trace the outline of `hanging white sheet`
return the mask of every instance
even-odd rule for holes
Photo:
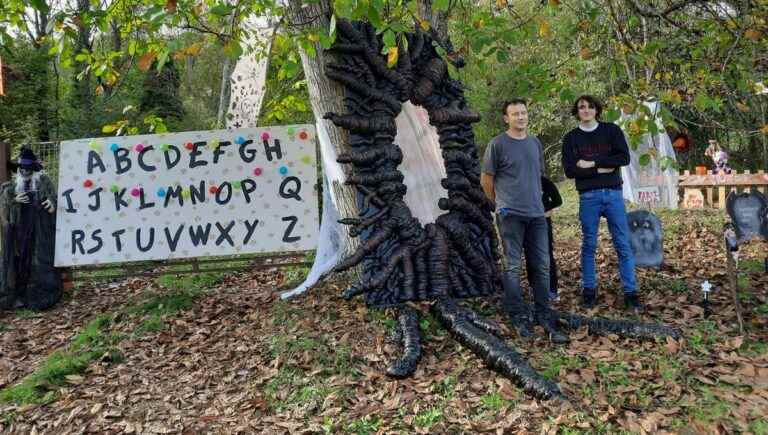
[[[404,199],[414,216],[423,224],[432,223],[442,212],[437,206],[438,198],[447,197],[447,193],[440,183],[441,179],[445,177],[445,170],[436,129],[429,124],[427,111],[406,101],[396,121],[398,131],[395,140],[403,152],[403,161],[399,168],[404,174],[404,182],[407,186],[407,192]],[[301,294],[315,284],[322,275],[333,268],[341,259],[344,248],[344,233],[338,221],[340,217],[334,192],[329,186],[344,182],[344,173],[340,164],[336,162],[335,149],[329,138],[327,121],[323,120],[316,123],[323,165],[324,185],[322,221],[314,263],[305,281],[298,287],[280,295],[284,299]]]
[[[621,168],[623,183],[623,196],[625,200],[646,208],[661,208],[678,209],[678,175],[677,170],[673,168],[661,169],[660,160],[666,156],[676,160],[676,155],[670,139],[664,130],[663,124],[659,115],[660,105],[656,102],[644,102],[645,105],[655,117],[660,132],[656,134],[645,134],[635,151],[630,146],[630,164]],[[647,166],[640,165],[640,156],[650,152],[656,155]],[[619,124],[623,126],[633,119],[633,115],[622,114]]]

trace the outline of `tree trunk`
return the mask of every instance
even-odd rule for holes
[[[332,55],[323,51],[319,43],[315,43],[314,47],[316,52],[316,56],[311,56],[302,49],[300,55],[304,72],[307,82],[311,105],[315,119],[323,123],[326,127],[337,155],[349,150],[348,133],[322,118],[328,111],[341,114],[346,113],[343,88],[325,76],[325,64]],[[302,0],[289,0],[286,23],[289,30],[297,33],[313,27],[318,32],[327,32],[330,22],[331,7],[328,0],[321,0],[316,3],[308,4],[302,4]],[[358,212],[357,197],[355,189],[334,181],[330,194],[335,198],[341,218],[357,217]],[[345,253],[351,253],[357,244],[357,239],[350,238],[345,225]],[[342,167],[346,176],[350,176],[348,167]]]
[[[80,118],[77,126],[73,126],[78,137],[87,137],[98,131],[94,123],[94,119],[92,113],[94,105],[94,94],[91,81],[91,75],[87,67],[87,62],[76,62],[75,72],[83,71],[80,78],[77,73],[73,77],[72,89],[72,94],[70,102],[71,106],[79,109]],[[85,51],[90,53],[92,49],[91,42],[91,28],[81,22],[78,26],[78,31],[77,44],[75,48],[75,52]],[[90,4],[89,0],[77,0],[77,6],[78,14],[83,15],[87,14],[90,8]]]
[[[225,124],[224,116],[226,116],[230,101],[230,97],[231,87],[230,83],[232,70],[231,64],[232,64],[231,58],[227,56],[224,61],[222,72],[217,119],[216,128],[224,128]]]

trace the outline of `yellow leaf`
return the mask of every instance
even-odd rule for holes
[[[175,60],[181,60],[185,58],[186,56],[186,54],[184,50],[180,50],[180,51],[175,52],[172,54],[172,58]]]
[[[760,130],[760,131],[765,134],[768,135],[768,124],[764,124]]]
[[[95,94],[97,95],[101,95],[104,93],[104,89],[102,85],[98,85],[95,89]]]
[[[185,51],[188,55],[192,56],[196,56],[201,52],[202,48],[201,44],[199,43],[195,43],[187,47]]]
[[[754,41],[758,41],[762,36],[762,32],[758,30],[752,29],[748,29],[744,34],[745,37]]]
[[[428,31],[430,28],[430,24],[427,20],[419,19],[419,24],[422,30],[424,31]]]
[[[398,48],[396,47],[391,47],[388,49],[387,60],[387,64],[389,68],[390,68],[394,67],[397,63],[398,59]]]
[[[315,42],[319,41],[319,36],[313,33],[310,33],[307,37],[311,42]]]
[[[547,39],[551,36],[550,25],[548,21],[544,20],[539,24],[539,26],[538,33],[541,38]]]
[[[496,0],[496,4],[497,8],[506,8],[507,4],[507,0]]]
[[[744,113],[749,112],[750,110],[750,108],[748,106],[741,102],[736,102],[736,104],[735,104],[738,110]]]
[[[146,53],[140,57],[137,63],[138,68],[143,71],[148,71],[152,64],[156,56],[154,52],[151,51]]]
[[[591,51],[588,47],[585,47],[581,49],[579,53],[581,58],[585,60],[587,60],[593,57],[593,53]]]
[[[549,0],[549,5],[551,6],[555,6],[555,7],[560,5],[560,0]]]
[[[473,22],[473,27],[477,29],[482,29],[480,28],[484,27],[484,21],[481,17]]]

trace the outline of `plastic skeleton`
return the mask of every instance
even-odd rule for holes
[[[418,319],[419,311],[406,303],[412,301],[432,301],[433,314],[461,342],[481,357],[488,366],[514,381],[536,397],[549,398],[563,395],[556,384],[540,376],[523,357],[505,343],[499,326],[458,303],[456,299],[489,295],[500,290],[499,256],[492,216],[493,205],[484,195],[479,182],[480,168],[471,124],[481,118],[468,108],[461,83],[449,77],[447,63],[436,52],[436,39],[422,32],[405,35],[407,46],[401,43],[396,67],[389,68],[382,54],[383,43],[369,24],[340,20],[337,25],[337,39],[332,49],[336,60],[327,64],[326,75],[345,86],[347,114],[328,113],[325,117],[350,132],[351,152],[338,156],[338,162],[353,165],[353,174],[346,182],[358,189],[359,218],[341,219],[342,224],[351,225],[351,234],[364,239],[358,249],[333,269],[338,272],[362,264],[362,278],[342,294],[347,300],[361,294],[370,308],[398,307],[397,335],[403,345],[403,356],[388,368],[388,375],[405,378],[414,372],[421,355]],[[408,100],[425,108],[438,132],[447,175],[441,182],[449,197],[439,199],[438,206],[445,211],[433,224],[423,225],[413,216],[403,200],[407,188],[398,167],[402,160],[401,149],[393,143],[396,133],[395,118],[401,110],[401,104]],[[556,313],[561,323],[573,329],[587,324],[592,333],[613,333],[634,337],[677,336],[678,332],[661,325],[586,318],[576,315]],[[454,66],[461,67],[464,61],[454,55],[449,43],[441,42]]]

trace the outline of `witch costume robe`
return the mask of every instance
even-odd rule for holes
[[[31,200],[28,204],[17,203],[14,199],[17,193],[15,180],[4,183],[0,187],[0,228],[2,232],[2,261],[0,265],[0,309],[12,309],[20,303],[25,308],[36,310],[44,310],[53,306],[61,299],[63,290],[60,272],[54,268],[56,214],[47,212],[41,205],[47,198],[55,207],[57,195],[55,187],[48,176],[38,172],[35,190],[28,192]]]

